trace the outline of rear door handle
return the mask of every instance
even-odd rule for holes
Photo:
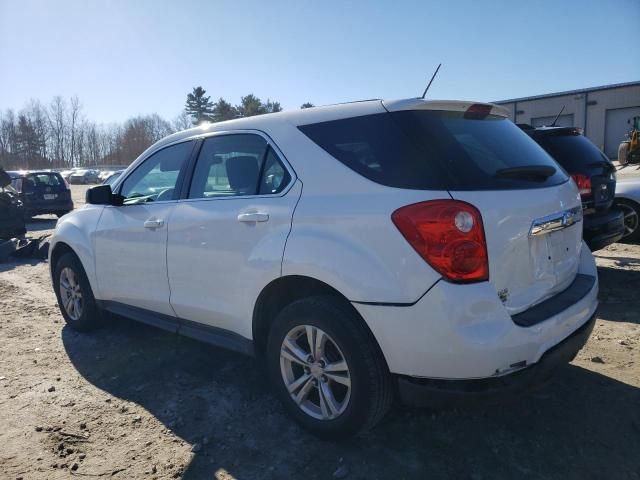
[[[237,218],[239,222],[265,222],[269,220],[269,216],[267,213],[257,212],[248,212],[239,214]]]
[[[162,227],[164,225],[164,221],[161,219],[154,218],[150,218],[144,222],[144,227],[150,229],[154,229]]]

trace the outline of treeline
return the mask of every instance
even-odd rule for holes
[[[122,123],[105,125],[94,122],[84,115],[81,102],[76,96],[66,99],[56,95],[47,105],[33,99],[23,108],[17,112],[11,109],[0,110],[0,165],[8,170],[16,169],[65,168],[84,166],[113,165],[127,165],[149,146],[166,135],[206,122],[212,122],[281,111],[280,102],[262,101],[253,94],[242,97],[239,105],[232,105],[221,98],[213,104],[202,87],[196,87],[188,94],[184,111],[170,122],[156,114],[133,117]],[[306,102],[301,108],[312,106]]]

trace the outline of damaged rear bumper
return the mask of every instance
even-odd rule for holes
[[[439,406],[460,403],[470,400],[486,399],[490,400],[497,397],[503,397],[505,393],[520,393],[540,384],[549,379],[557,368],[568,363],[573,360],[578,352],[586,343],[595,325],[596,314],[594,313],[588,321],[560,343],[545,352],[538,362],[530,366],[506,375],[479,379],[459,380],[425,379],[406,376],[398,376],[398,390],[403,403],[414,406]]]

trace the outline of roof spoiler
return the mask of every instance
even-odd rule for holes
[[[386,110],[390,112],[408,110],[432,110],[443,111],[466,112],[471,108],[476,109],[481,106],[485,108],[488,114],[495,115],[506,118],[509,118],[509,110],[499,105],[489,103],[468,101],[446,100],[425,100],[418,98],[413,99],[395,100],[382,100],[382,104]]]

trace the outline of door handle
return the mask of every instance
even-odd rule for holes
[[[248,212],[239,214],[237,218],[239,222],[265,222],[269,220],[269,216],[267,213],[257,212]]]
[[[150,218],[144,222],[144,228],[153,229],[159,228],[163,226],[165,222],[161,219],[154,218]]]

